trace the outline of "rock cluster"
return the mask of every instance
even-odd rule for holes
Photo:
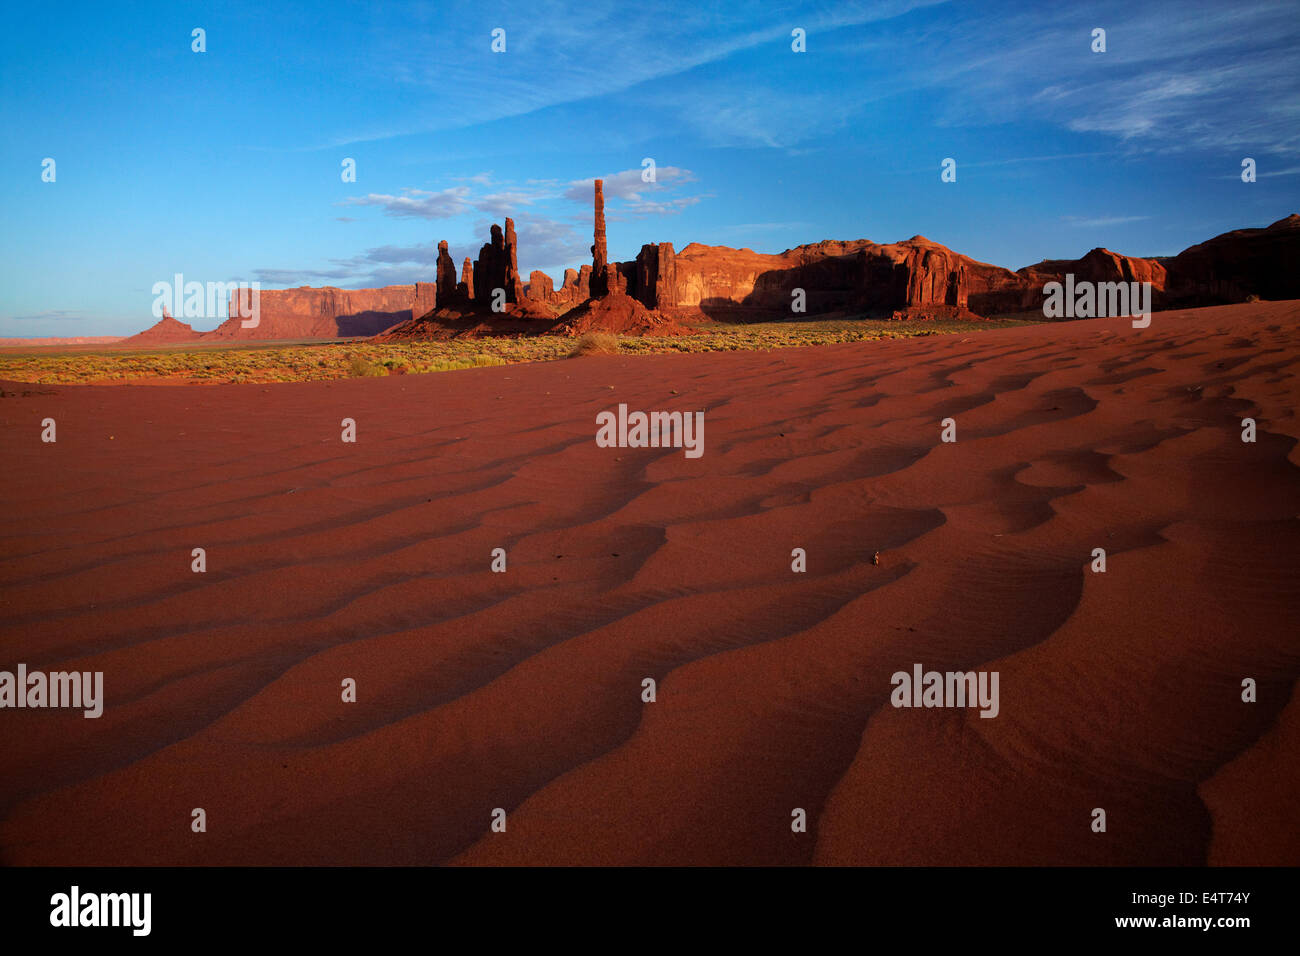
[[[1265,228],[1228,232],[1168,258],[1129,257],[1098,247],[1076,260],[1046,260],[1015,272],[970,258],[919,235],[897,243],[826,240],[772,254],[692,243],[677,253],[671,243],[646,243],[631,262],[610,262],[608,256],[602,180],[594,180],[592,263],[566,270],[558,290],[548,274],[533,270],[525,287],[518,270],[518,241],[513,218],[491,226],[490,241],[482,246],[475,262],[465,257],[458,282],[446,240],[439,242],[435,281],[376,289],[303,288],[260,292],[260,325],[244,329],[240,318],[229,319],[210,332],[198,332],[169,316],[141,335],[144,340],[329,338],[390,332],[406,338],[432,334],[530,334],[551,329],[647,331],[660,329],[670,317],[744,312],[792,315],[799,300],[805,314],[837,312],[916,319],[985,316],[1042,310],[1045,285],[1073,274],[1075,282],[1151,282],[1155,309],[1233,303],[1255,296],[1267,299],[1300,298],[1300,216],[1292,215]],[[492,311],[495,289],[504,289],[505,312]]]

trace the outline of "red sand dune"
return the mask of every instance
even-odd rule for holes
[[[56,386],[0,399],[6,510],[0,566],[1,667],[103,670],[108,704],[98,721],[67,711],[7,711],[0,760],[0,861],[13,864],[1009,863],[1066,864],[1300,863],[1300,641],[1300,377],[1300,303],[1287,301],[1157,314],[1146,331],[1112,319],[888,342],[710,355],[596,356],[561,362],[343,382],[136,389]],[[917,662],[936,670],[997,669],[1001,715],[890,707],[890,675]],[[638,410],[705,410],[705,454],[596,447],[595,414],[623,402]],[[941,445],[939,419],[955,417],[959,441]],[[39,442],[41,418],[58,420],[58,444]],[[1241,703],[1241,678],[1258,680],[1259,703]],[[808,573],[790,572],[791,548],[807,548]],[[1240,441],[1241,417],[1258,419],[1258,442]],[[208,573],[190,573],[193,547],[207,548]],[[508,573],[489,573],[494,547],[509,552]],[[1109,552],[1106,574],[1088,571],[1093,547]],[[342,418],[357,420],[358,443],[339,442]],[[643,677],[658,679],[658,702],[640,702]],[[791,833],[791,809],[807,810],[808,833]],[[208,833],[190,832],[192,808],[206,809]],[[1090,831],[1092,808],[1107,809],[1107,833]],[[357,679],[358,703],[339,701],[345,677]],[[488,830],[496,807],[509,811],[505,834]]]

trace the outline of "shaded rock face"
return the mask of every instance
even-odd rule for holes
[[[436,267],[436,289],[437,298],[444,302],[448,301],[455,296],[457,282],[455,265],[448,252],[448,244],[446,240],[441,240],[438,245],[438,255]]]
[[[1064,283],[1067,275],[1073,275],[1075,283],[1084,281],[1096,283],[1127,282],[1151,282],[1153,297],[1159,299],[1166,286],[1167,278],[1166,268],[1158,260],[1125,256],[1103,248],[1095,248],[1078,260],[1046,260],[1018,271],[1017,275],[1025,280],[1026,287],[1017,308],[1007,308],[1000,311],[1034,310],[1041,309],[1044,297],[1043,290],[1047,283],[1054,282]]]
[[[432,311],[437,307],[440,296],[436,284],[424,282],[416,282],[415,287],[414,300],[411,310],[411,318],[419,318]]]
[[[1300,215],[1292,215],[1261,229],[1246,229],[1231,231],[1189,248],[1163,263],[1167,271],[1166,303],[1176,306],[1201,306],[1239,302],[1253,295],[1269,300],[1300,298]]]
[[[474,301],[487,303],[491,301],[494,288],[505,288],[506,261],[504,235],[500,226],[492,224],[490,232],[491,240],[481,247],[479,255],[474,264],[473,284],[475,292]]]
[[[628,291],[628,271],[634,271],[634,263],[606,263],[602,279],[593,284],[604,290],[599,295],[625,295]],[[596,292],[593,287],[593,297],[599,297]]]
[[[523,286],[519,275],[517,263],[517,236],[513,219],[506,217],[504,240],[506,264],[506,269],[504,279],[508,302],[521,302],[523,298]]]
[[[506,231],[494,223],[491,227],[491,241],[481,247],[480,254],[474,265],[473,276],[474,302],[490,307],[495,289],[504,289],[506,302],[519,302],[523,297],[523,287],[518,275],[516,246],[517,242],[513,219],[506,218]]]
[[[635,280],[633,287],[635,297],[650,309],[677,306],[676,275],[676,257],[671,243],[645,244],[635,260]]]

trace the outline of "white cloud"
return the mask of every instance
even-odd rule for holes
[[[1064,216],[1061,220],[1071,226],[1084,228],[1103,227],[1148,220],[1150,216],[1121,216],[1099,217],[1084,217]]]
[[[673,214],[699,202],[704,196],[689,196],[669,195],[686,184],[696,182],[696,178],[690,170],[672,166],[663,166],[655,168],[655,179],[652,183],[643,180],[644,169],[639,167],[588,179],[576,180],[569,183],[563,194],[564,198],[590,207],[594,197],[594,178],[602,178],[608,217],[617,222],[621,213],[634,217]]]
[[[403,189],[401,195],[373,194],[362,197],[350,197],[337,205],[354,206],[376,206],[382,208],[387,215],[405,218],[439,219],[452,218],[468,211],[469,205],[466,200],[471,191],[469,186],[458,186],[435,192],[416,189]]]

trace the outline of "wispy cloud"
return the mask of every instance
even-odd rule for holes
[[[371,248],[356,256],[342,259],[331,259],[326,267],[285,268],[281,267],[255,269],[252,275],[267,286],[334,285],[350,289],[402,285],[431,280],[438,257],[437,241],[409,245],[385,245]],[[589,259],[591,236],[578,231],[573,223],[525,210],[514,213],[520,253],[520,266],[525,275],[534,268],[559,269]],[[464,258],[476,259],[482,243],[487,241],[494,220],[480,219],[473,223],[473,234],[481,240],[449,244],[449,253],[459,269]]]
[[[82,312],[67,310],[50,310],[32,314],[4,317],[8,321],[85,321],[86,317]]]
[[[411,188],[403,189],[399,195],[373,193],[362,197],[351,197],[342,201],[337,205],[350,206],[373,206],[381,208],[387,215],[400,218],[442,219],[453,218],[471,209],[467,199],[471,191],[469,186],[458,186],[435,192]]]
[[[1116,151],[1095,151],[1089,152],[1002,158],[997,160],[966,162],[961,163],[961,168],[994,167],[1027,163],[1064,161],[1068,160],[1094,158],[1102,156],[1116,155]],[[931,167],[926,167],[925,172],[932,172]]]
[[[1273,170],[1259,171],[1258,166],[1255,174],[1257,179],[1297,175],[1300,174],[1300,166],[1295,166],[1277,170]],[[1240,179],[1241,173],[1236,172],[1230,174],[1214,178],[1236,180]]]
[[[705,4],[666,11],[656,4],[629,4],[616,0],[590,0],[577,10],[564,0],[535,0],[525,18],[506,17],[507,51],[489,55],[489,25],[482,30],[484,55],[429,56],[429,50],[439,48],[447,28],[440,17],[428,18],[428,7],[417,3],[389,4],[371,11],[370,44],[350,65],[362,80],[382,89],[397,84],[453,95],[439,97],[437,109],[419,111],[417,121],[383,121],[326,138],[316,143],[285,145],[284,150],[319,150],[490,123],[563,105],[623,94],[637,87],[646,88],[765,45],[788,52],[791,26],[797,23],[813,36],[904,16],[912,10],[943,4],[949,0],[844,0],[832,6],[812,0],[796,0],[776,14],[721,16]],[[751,122],[742,106],[734,105],[717,118],[719,129],[744,127]],[[617,54],[612,56],[611,37],[617,37]],[[485,15],[474,9],[473,20],[482,21]]]
[[[634,217],[673,214],[699,202],[704,197],[700,195],[670,195],[686,184],[695,182],[696,178],[690,170],[671,166],[655,167],[654,181],[647,181],[648,169],[643,167],[570,182],[563,193],[565,199],[588,206],[592,203],[594,194],[594,178],[603,179],[603,194],[615,217],[620,211]]]
[[[1174,16],[1167,5],[1136,5],[1125,2],[1102,2],[1088,9],[1088,20],[1046,21],[1039,11],[1018,12],[995,18],[974,10],[925,44],[915,35],[896,38],[918,52],[905,72],[914,87],[940,90],[947,122],[955,126],[1029,120],[1049,121],[1074,132],[1101,134],[1128,148],[1175,150],[1248,146],[1261,151],[1292,152],[1300,143],[1300,75],[1294,67],[1294,50],[1300,39],[1300,21],[1291,5],[1256,1],[1224,4],[1208,0],[1187,0]],[[1094,23],[1107,29],[1107,52],[1092,53],[1089,32]]]
[[[1121,216],[1099,217],[1086,217],[1064,216],[1061,220],[1069,226],[1085,228],[1103,227],[1148,220],[1150,216]]]

